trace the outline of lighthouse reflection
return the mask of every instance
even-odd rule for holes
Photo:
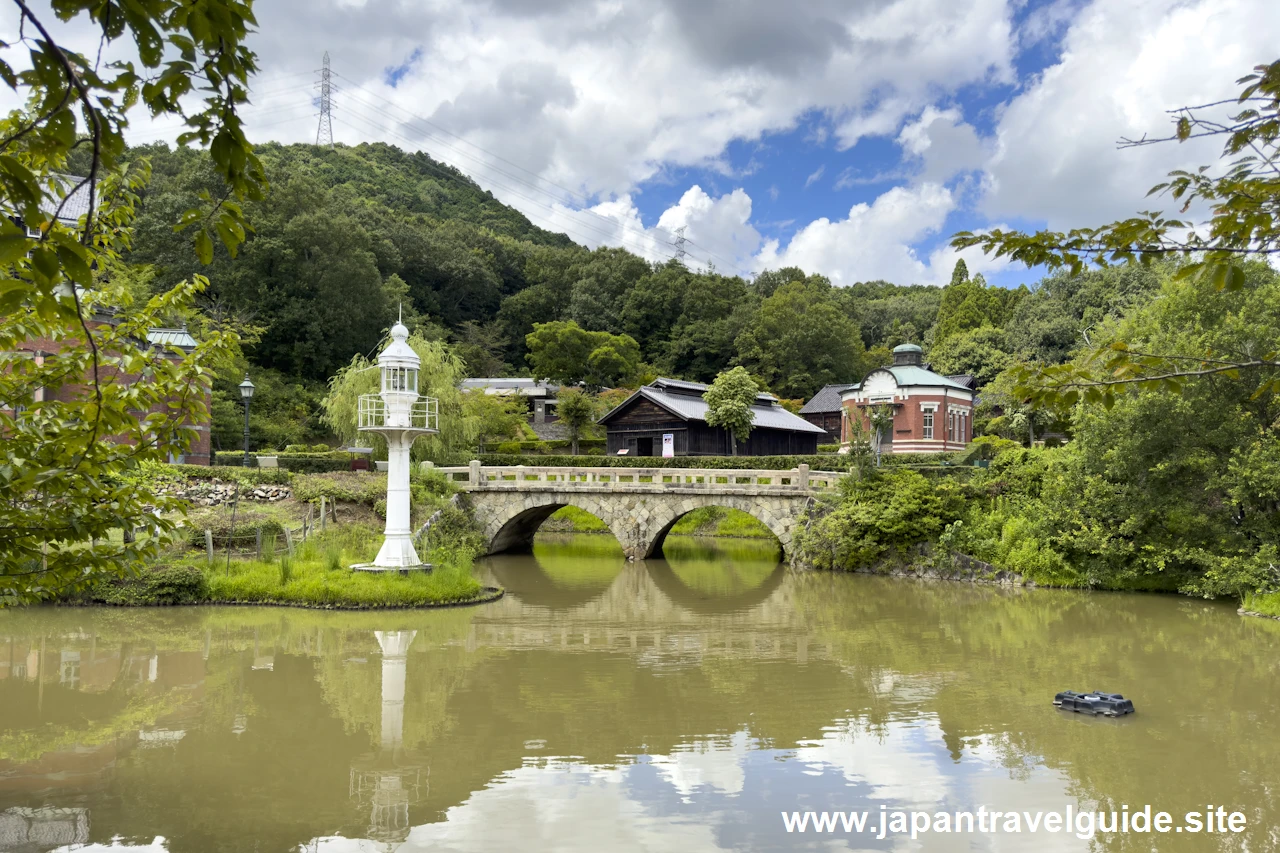
[[[375,636],[382,652],[380,737],[377,750],[359,757],[350,768],[349,795],[369,816],[368,838],[380,844],[383,850],[393,850],[407,839],[411,827],[409,815],[410,808],[429,792],[429,767],[420,756],[403,748],[405,690],[408,651],[418,631],[375,631]]]

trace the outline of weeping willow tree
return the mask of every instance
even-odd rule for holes
[[[412,445],[412,457],[415,462],[426,460],[441,463],[460,461],[474,446],[479,433],[478,419],[463,414],[463,394],[458,387],[467,374],[464,362],[446,343],[430,340],[415,332],[407,341],[421,359],[418,387],[420,394],[439,400],[439,434],[421,438]],[[358,398],[363,395],[379,393],[380,375],[377,362],[357,354],[348,365],[342,368],[330,379],[328,395],[322,400],[323,420],[344,443],[373,447],[376,458],[387,459],[386,441],[375,432],[358,432]]]

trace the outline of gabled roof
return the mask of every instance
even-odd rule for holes
[[[673,391],[679,393],[703,395],[710,387],[702,383],[659,377],[652,382],[649,387],[660,389],[664,391]],[[759,392],[756,398],[759,403],[770,403],[777,402],[778,397],[766,392]]]
[[[642,387],[613,409],[599,419],[599,423],[606,423],[617,413],[622,411],[639,398],[646,399],[682,420],[705,422],[709,407],[700,394],[674,392],[657,384],[665,380],[659,380],[652,385]],[[761,395],[752,407],[754,427],[825,435],[826,431],[791,413],[776,403],[770,395]],[[704,389],[708,386],[682,382],[681,385]],[[679,380],[666,380],[666,382],[676,382]],[[768,397],[768,403],[761,400]]]
[[[976,377],[966,374],[959,374],[957,375],[947,375],[947,378],[958,383],[971,391],[976,390],[977,384]]]
[[[949,378],[933,372],[922,367],[911,365],[895,365],[876,369],[867,375],[869,376],[880,370],[888,371],[893,375],[899,387],[926,386],[948,387],[972,393],[972,389]],[[861,381],[845,390],[858,390],[863,386]]]
[[[841,411],[841,394],[852,386],[848,384],[834,384],[825,386],[816,393],[800,410],[800,415],[811,414],[820,414]]]

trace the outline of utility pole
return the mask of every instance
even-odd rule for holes
[[[333,148],[330,57],[327,50],[324,54],[320,81],[317,85],[321,92],[319,121],[316,144],[320,146],[324,145]]]
[[[687,253],[685,248],[686,240],[685,234],[686,226],[683,225],[674,230],[675,237],[673,244],[675,247],[675,258],[683,263]]]

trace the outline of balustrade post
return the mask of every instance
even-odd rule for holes
[[[481,462],[478,460],[473,460],[470,463],[469,484],[476,488],[481,485]]]
[[[799,477],[798,477],[800,489],[809,489],[809,481],[810,465],[803,463],[798,466]]]

